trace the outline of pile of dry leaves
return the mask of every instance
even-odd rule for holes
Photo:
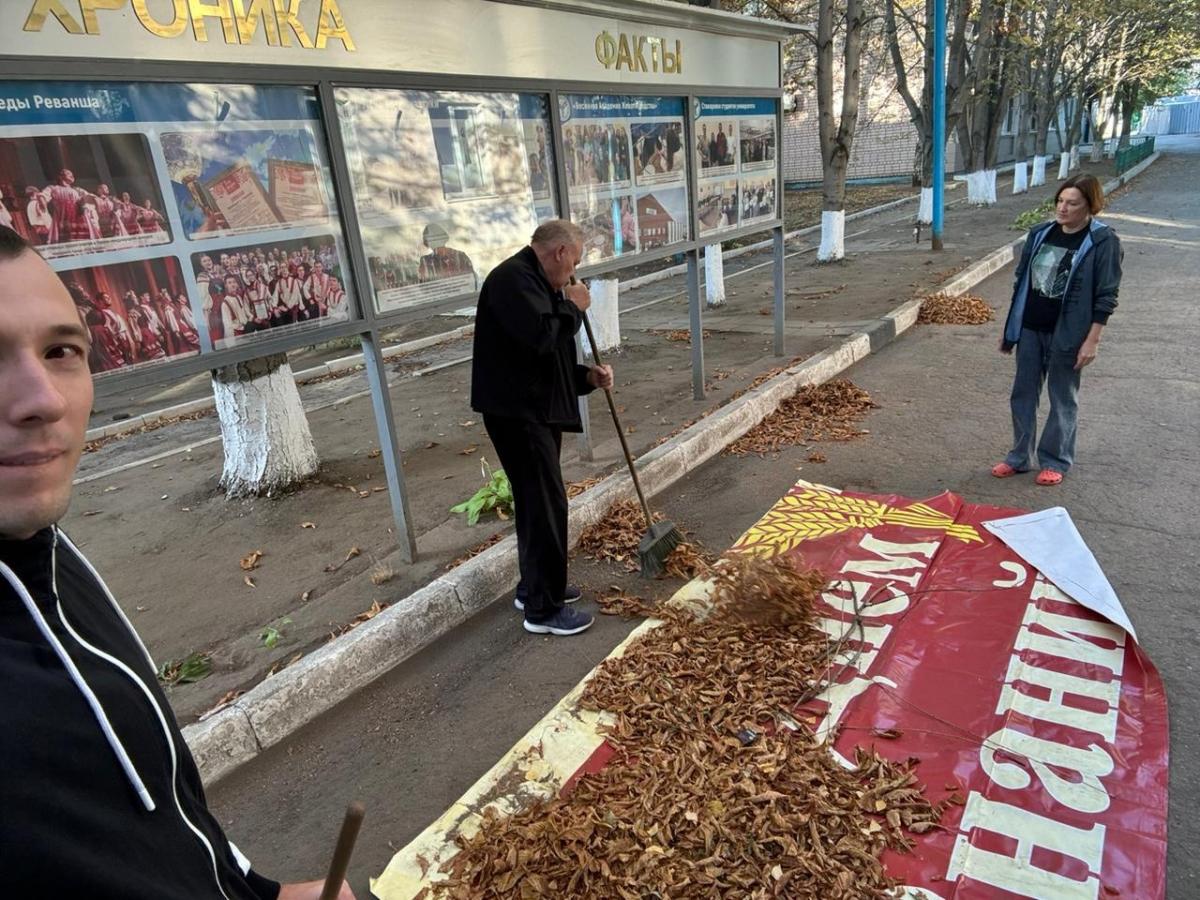
[[[632,501],[621,501],[611,507],[605,517],[582,532],[578,546],[579,551],[589,558],[600,561],[610,561],[622,564],[626,570],[633,572],[639,569],[638,548],[647,528],[644,515],[639,505]],[[687,580],[708,574],[713,558],[695,542],[685,541],[672,550],[664,563],[666,575]],[[662,513],[654,512],[653,517],[656,522],[663,519]]]
[[[798,572],[785,562],[743,559],[718,566],[713,608],[702,618],[685,609],[664,610],[665,622],[600,667],[581,699],[582,706],[616,715],[608,737],[616,754],[599,774],[583,776],[569,792],[507,819],[489,815],[481,829],[445,866],[450,878],[429,891],[436,897],[499,898],[787,897],[838,900],[888,897],[893,884],[878,859],[885,848],[910,849],[909,833],[935,829],[942,809],[926,800],[912,770],[860,748],[855,771],[844,769],[807,730],[792,733],[781,726],[798,701],[814,696],[830,678],[834,647],[813,622],[812,600],[825,582],[818,572]]]
[[[944,293],[935,293],[925,298],[922,302],[918,316],[918,323],[929,324],[976,325],[991,322],[995,318],[992,308],[979,296],[967,293],[956,296],[950,296]]]
[[[727,446],[724,452],[731,455],[764,454],[777,452],[787,447],[815,440],[846,441],[865,433],[856,426],[867,411],[876,406],[868,393],[847,380],[839,379],[820,384],[801,387],[794,395],[781,403],[777,410],[740,438]]]

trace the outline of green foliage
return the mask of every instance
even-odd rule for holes
[[[208,676],[212,670],[212,663],[211,658],[207,653],[196,652],[181,660],[172,660],[163,664],[158,671],[158,679],[165,684],[172,685],[196,682]]]
[[[485,458],[481,463],[481,472],[486,483],[469,499],[450,508],[450,512],[458,514],[466,513],[469,526],[475,525],[483,513],[493,511],[502,519],[508,518],[513,513],[513,496],[510,482],[503,470],[491,471]]]
[[[1019,215],[1014,221],[1010,228],[1021,231],[1026,231],[1035,226],[1050,219],[1054,211],[1054,203],[1052,199],[1048,199],[1042,204]]]
[[[275,625],[268,626],[260,632],[259,638],[263,646],[270,650],[276,647],[283,636],[283,627],[292,624],[290,617],[285,617],[279,621],[277,628]]]

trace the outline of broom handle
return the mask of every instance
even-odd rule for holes
[[[653,519],[642,489],[626,439],[624,430],[620,421],[611,390],[606,388],[604,391],[608,405],[634,486],[649,529],[653,527]],[[592,352],[592,356],[597,366],[604,365],[599,353],[598,347],[588,315],[585,311],[582,315],[583,322]]]
[[[347,809],[323,889],[318,900],[336,900],[346,875],[353,850],[365,812],[363,805],[357,801],[350,804]]]

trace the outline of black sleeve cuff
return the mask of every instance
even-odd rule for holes
[[[575,369],[575,381],[576,393],[581,396],[589,394],[595,390],[594,386],[587,381],[587,377],[590,371],[590,367],[583,365],[577,365]]]
[[[1107,325],[1111,313],[1105,312],[1094,312],[1092,319],[1093,324],[1098,324],[1103,326]]]
[[[245,876],[247,884],[259,900],[277,900],[281,889],[281,884],[265,877],[251,869]]]

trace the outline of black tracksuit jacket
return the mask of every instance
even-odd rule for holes
[[[69,897],[112,900],[275,900],[280,885],[251,871],[206,807],[200,775],[157,680],[155,667],[129,623],[94,570],[57,528],[47,528],[26,541],[0,541],[0,895],[27,900],[61,900]]]

